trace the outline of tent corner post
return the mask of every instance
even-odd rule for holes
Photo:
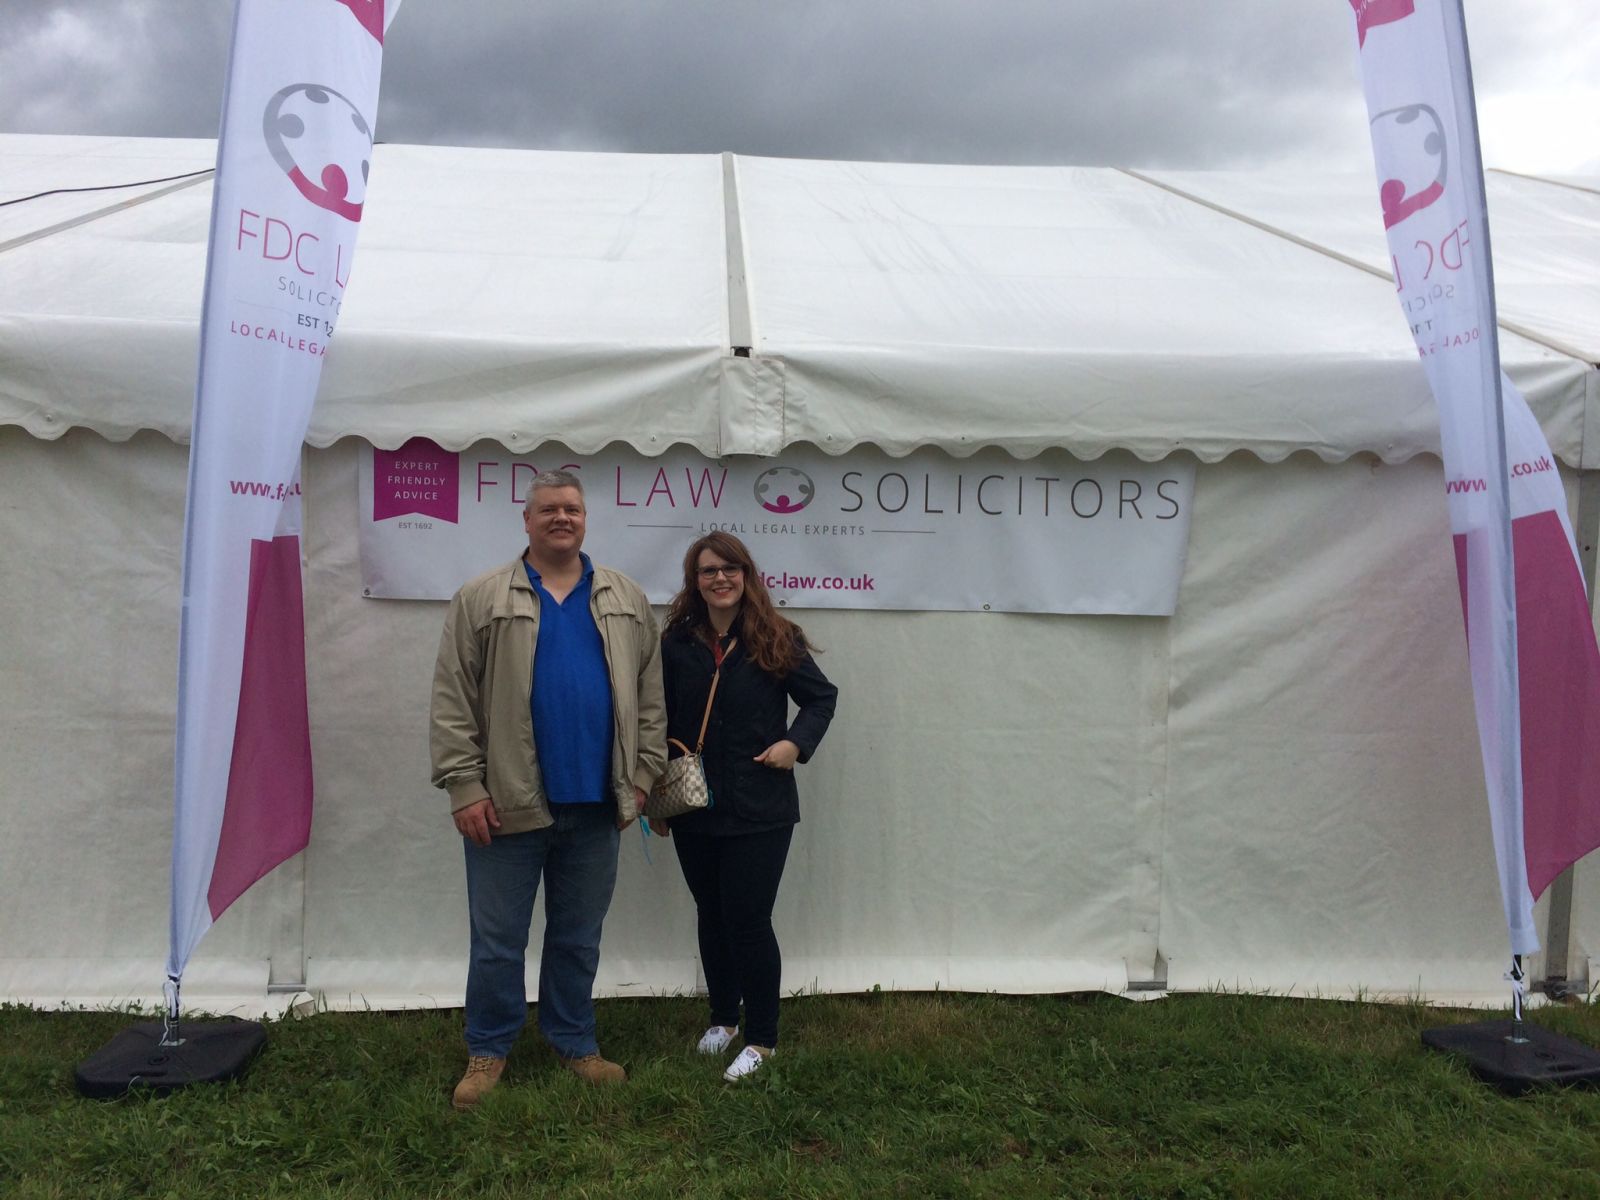
[[[1129,979],[1126,986],[1127,992],[1164,992],[1168,990],[1168,965],[1165,957],[1158,949],[1154,958],[1150,976],[1143,979]]]
[[[1575,867],[1568,866],[1550,885],[1545,942],[1544,973],[1538,989],[1551,999],[1559,999],[1583,991],[1569,982],[1570,939]]]

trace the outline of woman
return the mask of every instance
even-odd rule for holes
[[[698,1043],[699,1053],[720,1054],[735,1040],[744,1003],[744,1046],[723,1074],[732,1083],[758,1070],[777,1046],[781,962],[770,918],[799,811],[793,766],[810,759],[833,717],[837,690],[817,668],[802,630],[777,612],[745,545],[737,538],[719,530],[694,541],[684,560],[684,584],[668,610],[662,655],[669,737],[695,747],[715,676],[718,680],[705,731],[703,762],[712,797],[712,807],[674,818],[670,828],[682,871],[697,905],[699,946],[709,993],[711,1024]],[[793,723],[787,720],[789,699],[799,707]],[[650,822],[653,830],[668,834],[661,822]]]

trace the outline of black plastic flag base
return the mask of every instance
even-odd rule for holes
[[[1594,1085],[1600,1081],[1600,1051],[1526,1021],[1521,1025],[1522,1042],[1512,1041],[1513,1021],[1507,1019],[1437,1028],[1421,1032],[1424,1046],[1460,1056],[1480,1079],[1503,1092],[1516,1095],[1537,1087],[1556,1085]]]
[[[252,1021],[183,1022],[179,1026],[180,1045],[162,1046],[163,1026],[159,1021],[137,1023],[124,1030],[75,1068],[75,1083],[80,1094],[93,1098],[114,1098],[136,1090],[163,1093],[198,1083],[217,1083],[238,1077],[267,1041],[263,1025]]]

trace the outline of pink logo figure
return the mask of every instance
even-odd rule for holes
[[[1390,229],[1415,213],[1433,204],[1443,195],[1447,169],[1447,147],[1442,123],[1434,109],[1426,105],[1416,104],[1384,111],[1372,119],[1373,139],[1381,182],[1379,192],[1385,227]]]
[[[275,94],[265,110],[262,129],[270,155],[305,198],[314,204],[356,223],[360,221],[369,171],[373,136],[370,124],[344,95],[326,86],[306,83],[287,86]]]
[[[435,518],[456,525],[459,517],[459,455],[445,450],[429,439],[417,436],[394,451],[374,450],[373,521],[379,521],[398,516],[413,515]]]
[[[349,9],[367,32],[381,45],[383,41],[385,0],[334,0]]]
[[[1414,13],[1414,0],[1350,0],[1355,15],[1358,34],[1358,46],[1364,46],[1367,30],[1373,26],[1396,22]]]
[[[755,499],[765,509],[776,514],[791,514],[803,510],[814,498],[815,488],[810,476],[796,469],[785,467],[773,467],[762,473],[755,481],[754,492]]]

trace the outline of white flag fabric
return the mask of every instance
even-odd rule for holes
[[[371,157],[384,32],[400,0],[238,0],[219,139],[189,469],[180,643],[168,996],[172,1006],[185,964],[212,922],[251,884],[307,845],[312,783],[305,682],[299,539],[301,524],[299,461],[325,355],[350,274]]]
[[[1459,0],[1352,0],[1382,208],[1400,305],[1411,328],[1439,410],[1446,489],[1467,630],[1470,667],[1495,848],[1512,953],[1537,951],[1532,902],[1564,868],[1600,843],[1600,659],[1562,488],[1548,444],[1521,394],[1500,371],[1486,206],[1464,21]]]

